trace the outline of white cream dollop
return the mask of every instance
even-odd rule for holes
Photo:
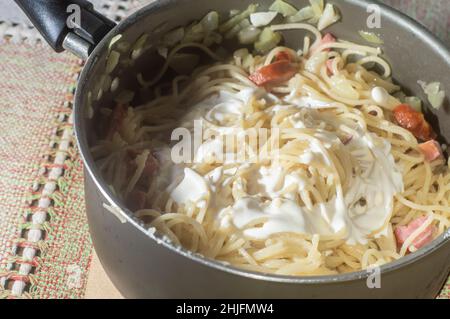
[[[189,168],[184,168],[184,177],[180,183],[172,190],[170,195],[173,200],[178,204],[185,204],[189,202],[196,203],[209,193],[208,185],[203,177],[193,170]]]

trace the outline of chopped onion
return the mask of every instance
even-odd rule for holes
[[[311,19],[315,16],[314,11],[311,6],[310,6],[303,8],[294,15],[289,17],[287,19],[289,23],[295,23],[305,21]]]
[[[281,40],[282,38],[280,34],[276,32],[272,31],[271,27],[266,27],[261,33],[258,40],[255,44],[255,48],[258,52],[262,53],[266,53],[272,49],[276,47]]]
[[[200,22],[203,27],[204,32],[209,33],[217,30],[219,26],[219,14],[215,11],[211,11],[200,21],[202,22]]]
[[[379,36],[374,33],[360,30],[362,31],[359,31],[360,36],[368,42],[376,44],[383,44],[384,42]]]
[[[221,43],[223,39],[222,35],[216,32],[211,32],[204,38],[203,43],[204,45],[208,47],[214,44],[219,44]]]
[[[443,91],[439,91],[438,93],[429,95],[428,98],[429,101],[433,108],[438,109],[440,109],[444,102],[445,98],[445,92]]]
[[[277,12],[281,14],[285,17],[291,16],[296,14],[297,13],[297,9],[291,5],[282,0],[275,0],[275,2],[270,6],[269,10]]]
[[[404,102],[409,105],[414,109],[419,112],[422,112],[422,101],[417,97],[414,96],[410,97],[406,97],[404,98]]]
[[[167,58],[169,51],[167,47],[159,47],[158,46],[157,51],[163,58],[167,59]]]
[[[261,34],[261,30],[255,27],[251,26],[241,30],[238,34],[238,38],[240,43],[245,45],[247,44],[251,44],[255,43],[258,39],[260,34]]]
[[[106,74],[110,74],[115,68],[118,64],[120,57],[120,53],[116,51],[112,50],[114,51],[111,51],[108,57],[106,64],[106,68],[105,72]]]
[[[314,12],[316,17],[320,17],[322,15],[324,8],[324,1],[322,0],[309,0],[312,8]]]
[[[244,48],[242,49],[237,50],[233,53],[233,57],[236,58],[245,58],[249,53],[248,49]]]
[[[428,100],[433,108],[437,109],[441,108],[444,102],[445,98],[445,91],[440,90],[440,85],[442,85],[438,82],[434,82],[427,84],[426,83],[422,81],[418,81],[418,82],[421,86],[427,96]]]
[[[427,84],[424,82],[420,81],[419,83],[422,87],[422,88],[427,95],[430,94],[435,94],[439,92],[440,88],[440,83],[436,82],[434,82]]]
[[[254,59],[253,55],[249,54],[245,56],[242,62],[242,67],[247,70],[249,70],[252,65],[253,67],[254,63]]]
[[[181,27],[171,31],[164,36],[162,40],[163,47],[164,46],[169,47],[169,48],[174,46],[182,41],[185,35],[185,31],[184,28]]]
[[[354,99],[356,100],[360,98],[358,91],[354,89],[350,82],[343,76],[339,75],[335,75],[331,77],[332,84],[332,89],[337,92],[343,97],[350,99]]]
[[[225,34],[225,38],[228,39],[230,39],[234,37],[242,30],[250,26],[252,26],[251,25],[248,19],[245,19],[240,22],[240,23],[236,25]]]
[[[203,30],[203,26],[199,23],[198,24],[194,24],[187,28],[185,32],[185,35],[182,41],[182,42],[186,43],[197,42],[201,42],[204,38],[205,35]]]
[[[148,34],[144,33],[144,34],[140,36],[133,46],[132,49],[131,57],[134,61],[135,60],[142,54],[143,48],[148,38]]]
[[[241,10],[234,9],[230,10],[229,15],[230,19],[231,18],[239,14],[241,12],[239,11]]]
[[[219,31],[223,33],[224,33],[230,30],[237,25],[243,20],[248,18],[252,13],[256,12],[256,10],[258,6],[257,4],[252,4],[244,11],[234,16],[219,27]]]
[[[339,14],[336,11],[333,5],[329,4],[327,4],[324,10],[322,15],[319,20],[318,25],[318,29],[321,31],[338,21],[340,18]]]
[[[222,42],[221,36],[220,39],[214,31],[218,29],[219,23],[219,14],[215,11],[211,11],[198,23],[193,24],[185,30],[184,36],[182,40],[183,43],[196,42],[203,42],[206,46],[210,46],[214,43]]]
[[[111,92],[115,92],[118,88],[120,83],[120,79],[117,77],[116,77],[112,80],[110,90]]]
[[[312,56],[306,61],[305,68],[308,71],[312,73],[317,74],[319,73],[322,66],[327,60],[328,58],[328,53],[326,52],[318,52]]]
[[[250,54],[248,50],[249,49],[244,48],[242,49],[237,50],[233,53],[233,57],[237,64],[242,66],[242,63],[245,58]]]
[[[251,23],[254,27],[259,27],[266,26],[272,22],[278,14],[277,12],[257,12],[259,13],[254,13],[250,15],[250,19]]]
[[[114,45],[122,38],[122,34],[117,34],[119,35],[114,36],[111,40],[109,44],[108,49],[111,50]]]
[[[199,63],[200,59],[199,55],[194,54],[184,53],[178,53],[174,55],[170,61],[169,65],[173,70],[179,74],[184,75],[190,74],[195,68]]]

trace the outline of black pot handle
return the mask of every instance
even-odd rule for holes
[[[116,24],[93,9],[93,4],[86,0],[14,0],[26,14],[33,24],[55,51],[60,52],[67,49],[81,57],[86,58],[100,41]]]

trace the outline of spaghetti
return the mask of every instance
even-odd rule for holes
[[[279,45],[266,54],[254,55],[245,50],[238,50],[230,60],[198,68],[191,76],[176,77],[170,85],[170,94],[159,88],[160,95],[148,103],[134,108],[118,105],[112,114],[123,114],[120,122],[113,122],[115,131],[100,139],[92,150],[104,177],[118,197],[123,198],[148,227],[162,232],[176,245],[181,245],[196,253],[249,270],[286,275],[324,275],[355,271],[394,261],[430,242],[450,226],[450,172],[443,156],[435,156],[432,161],[427,161],[415,133],[399,124],[394,118],[395,106],[402,104],[393,94],[401,89],[391,81],[391,67],[381,58],[379,49],[342,41],[326,42],[318,29],[308,24],[291,23],[271,27],[273,31],[300,29],[310,31],[316,37],[310,47],[308,36],[302,53]],[[182,128],[182,132],[195,133],[195,120],[201,125],[201,134],[209,134],[194,151],[191,161],[172,162],[174,152],[192,149],[191,141],[169,142],[173,129]],[[252,75],[283,60],[296,70],[287,80],[270,82],[262,87],[252,80]],[[220,59],[210,49],[198,43],[185,43],[173,49],[160,73],[148,83],[141,79],[143,87],[150,87],[161,79],[176,53],[184,48],[199,48],[215,59]],[[383,69],[382,75],[365,68],[369,64],[375,64]],[[105,111],[106,116],[111,119],[111,112]],[[251,136],[257,143],[248,142]]]

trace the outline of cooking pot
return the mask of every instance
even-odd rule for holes
[[[90,153],[90,146],[95,138],[96,113],[100,107],[111,107],[113,95],[108,89],[109,82],[116,78],[120,90],[139,90],[135,75],[146,68],[146,74],[157,71],[158,65],[153,44],[170,29],[187,24],[213,10],[225,13],[233,9],[243,9],[256,0],[158,0],[146,6],[117,25],[94,11],[90,3],[84,0],[16,0],[45,38],[56,51],[69,50],[86,60],[77,88],[74,112],[75,129],[79,148],[85,167],[85,183],[86,209],[93,243],[103,266],[112,281],[123,295],[130,298],[384,298],[433,298],[438,294],[448,276],[450,268],[450,229],[431,244],[397,261],[385,265],[380,268],[380,285],[370,285],[377,271],[362,271],[330,276],[296,277],[271,275],[246,271],[191,253],[164,240],[160,234],[148,232],[143,225],[110,190],[102,178]],[[439,81],[446,92],[450,92],[450,54],[447,48],[419,24],[406,16],[376,1],[362,0],[333,1],[342,13],[342,20],[330,28],[330,32],[345,40],[361,42],[358,31],[367,29],[367,20],[377,4],[381,15],[381,28],[375,31],[384,41],[383,50],[392,67],[395,80],[403,87],[426,101],[426,98],[419,88],[417,81]],[[120,59],[138,58],[128,63],[121,63],[106,77],[106,68],[111,69],[110,46],[112,40],[131,44],[141,41],[144,33],[148,36],[143,50],[132,46]],[[439,110],[427,108],[427,117],[444,140],[450,141],[450,107],[447,99],[444,107]],[[298,47],[305,34],[301,31],[285,33],[287,46]],[[66,23],[69,16],[77,12],[70,4],[76,4],[81,16],[78,22],[74,18],[69,28]],[[274,0],[258,0],[261,8],[267,8]],[[290,0],[297,7],[305,6],[308,0]]]

